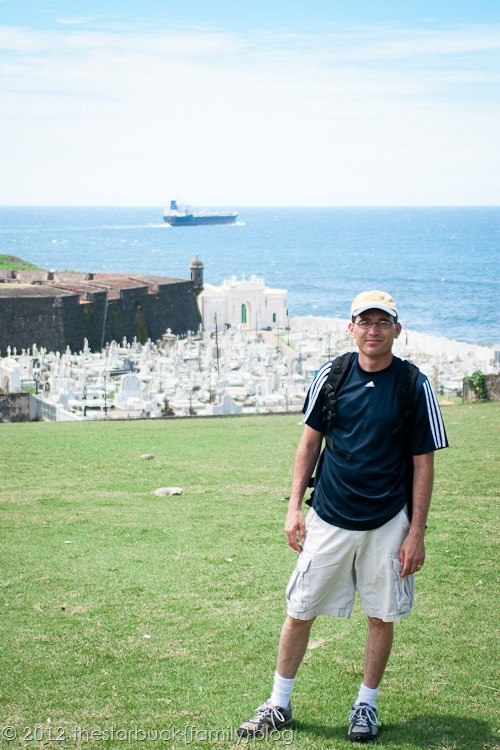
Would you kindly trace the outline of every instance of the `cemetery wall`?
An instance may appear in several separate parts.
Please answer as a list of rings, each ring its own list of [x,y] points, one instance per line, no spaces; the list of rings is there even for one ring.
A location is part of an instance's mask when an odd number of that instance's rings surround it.
[[[487,396],[489,400],[500,401],[500,375],[492,374],[485,374],[485,383]]]
[[[11,422],[23,422],[32,421],[38,418],[38,405],[33,397],[27,393],[14,393],[10,394],[0,394],[0,423]]]
[[[487,399],[493,401],[500,401],[500,374],[484,374],[484,380],[485,390]],[[462,397],[464,401],[475,401],[477,398],[472,388],[468,384],[466,378],[463,381],[463,388]]]

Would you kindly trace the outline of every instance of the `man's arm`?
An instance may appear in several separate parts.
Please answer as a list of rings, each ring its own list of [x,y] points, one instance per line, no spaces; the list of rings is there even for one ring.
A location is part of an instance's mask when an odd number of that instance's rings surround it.
[[[425,558],[424,538],[433,485],[434,471],[434,451],[413,457],[414,474],[413,479],[412,512],[412,518],[409,532],[400,549],[400,562],[402,567],[401,578],[414,573],[423,566]]]
[[[323,434],[306,425],[296,453],[292,486],[285,526],[285,532],[288,544],[299,553],[305,537],[305,519],[301,509],[304,495],[306,491],[320,452]]]

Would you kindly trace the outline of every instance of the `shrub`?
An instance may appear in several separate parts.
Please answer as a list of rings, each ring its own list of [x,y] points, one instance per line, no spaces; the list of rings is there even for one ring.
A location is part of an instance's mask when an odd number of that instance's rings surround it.
[[[470,376],[465,377],[465,381],[470,390],[473,392],[477,400],[482,401],[488,400],[485,381],[485,375],[481,371],[477,370]]]

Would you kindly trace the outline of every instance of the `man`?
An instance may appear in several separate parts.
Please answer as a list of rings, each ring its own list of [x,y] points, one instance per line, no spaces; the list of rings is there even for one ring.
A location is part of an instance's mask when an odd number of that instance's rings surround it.
[[[378,719],[375,701],[392,646],[394,622],[409,614],[413,604],[414,574],[422,568],[425,559],[424,536],[432,490],[434,451],[448,446],[440,411],[428,379],[420,372],[416,381],[409,453],[395,430],[399,422],[398,392],[403,361],[392,355],[393,343],[401,331],[395,299],[383,291],[362,292],[353,302],[348,332],[359,348],[337,393],[334,424],[325,426],[321,394],[333,363],[327,363],[319,371],[310,388],[303,410],[305,426],[297,451],[285,529],[288,544],[300,554],[287,589],[287,615],[281,634],[272,696],[237,731],[240,736],[260,737],[293,723],[290,698],[295,677],[306,650],[312,624],[319,614],[349,618],[357,586],[368,622],[363,680],[349,717],[348,738],[352,741],[373,741],[378,735]],[[327,442],[316,473],[312,507],[305,521],[301,503],[319,457],[324,436]],[[408,455],[413,465],[411,524],[408,515],[405,483]]]

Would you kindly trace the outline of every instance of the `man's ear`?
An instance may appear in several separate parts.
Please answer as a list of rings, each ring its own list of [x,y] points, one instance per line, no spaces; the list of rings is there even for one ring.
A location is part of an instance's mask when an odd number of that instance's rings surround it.
[[[354,324],[352,321],[348,323],[347,330],[350,337],[354,339],[355,337],[355,331]]]
[[[402,330],[402,327],[400,323],[398,322],[395,327],[396,327],[396,333],[395,338],[398,338]]]

